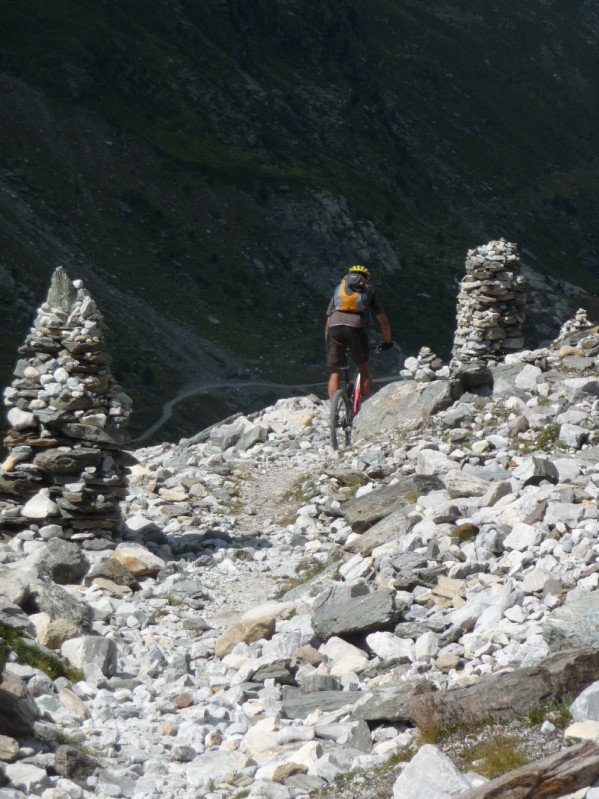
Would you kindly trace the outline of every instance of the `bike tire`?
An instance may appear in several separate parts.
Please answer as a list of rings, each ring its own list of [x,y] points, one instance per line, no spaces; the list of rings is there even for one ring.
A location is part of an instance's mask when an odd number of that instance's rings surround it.
[[[336,450],[343,445],[349,445],[351,442],[351,434],[352,416],[351,403],[345,390],[341,388],[336,391],[331,401],[330,410],[330,429],[331,443],[334,450]]]

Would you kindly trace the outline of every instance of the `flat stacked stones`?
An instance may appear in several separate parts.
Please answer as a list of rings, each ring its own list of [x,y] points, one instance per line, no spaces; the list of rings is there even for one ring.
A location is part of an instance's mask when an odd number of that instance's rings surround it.
[[[406,379],[411,379],[421,382],[428,382],[449,376],[449,368],[443,364],[443,360],[439,357],[427,346],[423,346],[416,357],[411,356],[405,359],[404,368],[400,371],[400,375]]]
[[[501,239],[467,252],[466,274],[461,282],[458,297],[457,322],[452,353],[452,366],[477,361],[500,361],[508,354],[523,348],[522,325],[525,318],[525,278],[520,272],[520,263],[516,245]]]
[[[587,330],[593,327],[593,324],[589,321],[586,309],[579,308],[573,318],[566,321],[562,326],[556,340],[559,341],[567,336]]]
[[[105,348],[103,319],[93,300],[80,281],[72,282],[60,266],[53,275],[47,300],[40,308],[30,332],[19,350],[20,358],[14,372],[15,378],[4,394],[9,430],[3,442],[10,452],[0,467],[0,529],[8,533],[26,529],[49,528],[66,538],[84,539],[115,534],[120,528],[119,498],[126,494],[125,464],[129,457],[123,450],[130,439],[126,430],[131,410],[131,400],[116,383],[110,371],[111,359]]]

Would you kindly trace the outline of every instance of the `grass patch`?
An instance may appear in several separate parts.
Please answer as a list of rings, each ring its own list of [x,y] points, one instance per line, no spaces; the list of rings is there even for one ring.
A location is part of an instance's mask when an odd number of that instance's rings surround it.
[[[566,704],[560,703],[556,703],[551,705],[532,709],[528,714],[526,719],[530,725],[537,726],[541,724],[545,721],[550,721],[557,729],[565,729],[571,722],[571,716],[569,708]]]
[[[458,733],[465,736],[478,734],[481,730],[497,723],[496,719],[487,715],[483,707],[476,709],[469,709],[447,704],[441,700],[427,680],[423,679],[419,684],[419,691],[412,695],[410,701],[410,715],[418,731],[418,744],[430,743],[434,744]]]
[[[76,749],[86,757],[92,759],[97,755],[88,747],[84,745],[81,741],[74,737],[58,730],[54,741],[59,745],[64,745],[72,747]]]
[[[559,437],[561,426],[559,423],[553,423],[548,425],[536,434],[529,431],[522,437],[518,437],[515,443],[521,454],[528,454],[540,450],[548,451],[552,449],[556,446],[561,449],[567,448],[566,445],[559,441]]]
[[[473,770],[489,779],[493,779],[504,774],[527,764],[530,760],[522,749],[518,739],[502,730],[498,730],[489,737],[475,743],[464,752],[464,757]]]
[[[353,496],[355,495],[359,488],[365,485],[370,481],[364,475],[353,473],[348,475],[344,483],[345,487],[349,489],[349,493]]]
[[[557,423],[549,424],[538,434],[536,441],[537,447],[540,449],[545,449],[550,447],[558,440],[561,427],[561,425]]]
[[[296,572],[298,576],[285,581],[284,585],[275,593],[275,599],[280,599],[287,593],[297,587],[308,583],[316,578],[330,567],[341,559],[341,552],[336,552],[327,560],[314,562],[302,561],[298,564]]]
[[[313,479],[306,479],[300,476],[284,491],[279,495],[280,501],[291,504],[295,507],[290,507],[286,511],[276,522],[279,526],[284,527],[295,522],[297,509],[303,505],[308,503],[313,496],[318,492],[315,483]]]
[[[16,654],[18,663],[38,669],[46,674],[52,679],[65,676],[70,682],[77,682],[85,679],[82,671],[71,666],[49,651],[41,647],[35,640],[30,638],[20,631],[5,625],[0,625],[0,637],[4,641],[5,647],[9,647]]]
[[[406,493],[404,499],[405,497],[405,503],[409,505],[417,503],[418,498],[421,494],[419,492],[414,490]]]
[[[302,477],[298,477],[291,486],[280,495],[282,500],[286,501],[293,500],[299,502],[304,502],[309,500],[314,495],[316,488],[313,480],[306,480]]]
[[[282,527],[286,527],[286,526],[294,523],[296,518],[296,513],[290,512],[276,520],[276,524]]]

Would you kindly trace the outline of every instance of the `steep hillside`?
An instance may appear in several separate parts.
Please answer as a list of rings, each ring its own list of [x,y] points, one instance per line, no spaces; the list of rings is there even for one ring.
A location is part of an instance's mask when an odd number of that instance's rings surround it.
[[[20,343],[58,263],[87,283],[110,323],[116,375],[135,400],[137,432],[154,422],[163,403],[189,382],[250,373],[291,383],[321,379],[323,305],[345,264],[363,260],[373,267],[394,328],[406,355],[424,343],[447,355],[455,314],[455,287],[468,248],[501,235],[519,243],[525,263],[550,278],[555,292],[564,278],[595,292],[599,272],[596,151],[599,17],[590,0],[562,5],[542,0],[523,5],[512,0],[474,13],[466,0],[415,2],[313,0],[268,2],[166,0],[125,3],[24,0],[17,4],[2,3],[0,170],[0,379],[6,384]],[[245,399],[214,395],[188,408],[173,436],[221,417]]]

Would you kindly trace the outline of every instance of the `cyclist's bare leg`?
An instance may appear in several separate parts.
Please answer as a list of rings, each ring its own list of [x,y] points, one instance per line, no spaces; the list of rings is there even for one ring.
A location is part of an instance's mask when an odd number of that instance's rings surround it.
[[[328,386],[328,394],[329,400],[333,400],[332,399],[335,393],[341,386],[341,377],[342,373],[339,371],[332,371],[329,379]]]
[[[364,398],[369,397],[372,392],[372,380],[371,376],[368,362],[359,365],[357,367],[360,374],[361,382],[361,393]]]

